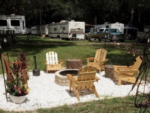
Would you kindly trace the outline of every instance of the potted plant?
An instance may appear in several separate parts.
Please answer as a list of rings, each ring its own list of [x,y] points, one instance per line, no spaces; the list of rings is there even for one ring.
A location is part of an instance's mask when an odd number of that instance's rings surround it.
[[[9,78],[12,78],[8,81],[7,82],[7,91],[10,95],[10,98],[13,102],[18,103],[22,103],[26,98],[27,93],[28,95],[29,90],[28,83],[27,83],[29,79],[27,71],[28,71],[27,67],[28,67],[26,56],[27,55],[21,52],[19,56],[18,56],[16,60],[13,64],[13,67],[11,67],[12,72],[12,76]]]

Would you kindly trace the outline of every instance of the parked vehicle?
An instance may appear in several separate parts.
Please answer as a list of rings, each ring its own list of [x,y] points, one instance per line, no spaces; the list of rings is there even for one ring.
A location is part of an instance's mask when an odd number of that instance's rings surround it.
[[[31,34],[34,35],[40,35],[41,34],[40,31],[40,26],[35,26],[31,27]]]
[[[121,32],[124,33],[124,24],[122,23],[117,22],[115,23],[107,23],[98,25],[94,25],[96,26],[92,28],[91,27],[90,34],[94,34],[96,32],[100,32],[98,31],[102,28],[113,28],[117,29]]]
[[[119,34],[120,33],[120,35],[123,35],[124,31],[124,24],[117,22],[115,23],[110,23],[112,24],[108,23],[97,25],[95,25],[95,26],[91,28],[89,33],[87,33],[88,35],[88,40],[90,41],[92,38],[97,39],[98,39],[99,42],[103,39],[107,38],[108,40],[108,36],[109,36],[109,40],[112,41],[114,40],[110,40],[110,36],[111,38],[113,33],[111,33],[111,35],[107,35],[111,32],[106,30],[109,29],[117,29],[118,31],[119,33],[117,33],[116,32],[117,36],[118,37]],[[120,40],[123,41],[125,40]],[[115,38],[117,39],[119,39],[117,38]]]
[[[72,20],[72,21],[63,20],[58,23],[54,23],[54,22],[48,25],[48,33],[49,37],[51,37],[63,39],[84,39],[85,37],[85,22],[81,22]]]
[[[26,34],[31,34],[31,28],[26,28]]]
[[[103,37],[100,39],[105,39],[106,38],[112,42],[113,41],[119,41],[124,42],[125,38],[124,39],[124,34],[117,29],[113,28],[100,28],[98,33],[96,34],[108,33],[107,37]]]
[[[40,34],[43,35],[43,34],[47,36],[48,36],[48,24],[44,24],[46,25],[41,25],[40,28]]]
[[[26,29],[25,16],[22,15],[18,15],[13,14],[9,15],[0,15],[0,30],[6,32],[8,30],[13,30],[15,34],[26,34]]]
[[[101,40],[106,38],[107,36],[108,38],[109,33],[105,32],[98,32],[94,34],[86,34],[87,37],[90,42],[93,38],[94,39],[96,40],[97,39],[100,43],[101,41]]]

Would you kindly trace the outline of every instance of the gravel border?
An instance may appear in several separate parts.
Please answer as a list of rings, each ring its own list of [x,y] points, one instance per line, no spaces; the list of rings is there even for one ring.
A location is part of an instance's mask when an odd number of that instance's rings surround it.
[[[93,92],[88,90],[80,92],[80,101],[78,101],[73,91],[70,94],[69,91],[69,87],[67,86],[62,86],[55,83],[55,74],[53,73],[48,74],[42,71],[41,72],[40,76],[33,76],[31,71],[30,73],[29,71],[29,76],[30,80],[28,82],[30,90],[30,91],[25,102],[21,104],[16,104],[10,101],[10,99],[7,103],[5,96],[5,92],[4,85],[3,76],[0,76],[0,90],[1,88],[0,95],[0,109],[11,111],[30,111],[35,110],[41,108],[49,108],[59,106],[66,104],[68,105],[82,102],[86,102],[96,100],[107,98],[119,97],[123,97],[127,96],[132,87],[132,85],[123,85],[119,86],[115,83],[109,78],[106,78],[104,77],[105,73],[104,71],[99,74],[98,73],[96,74],[100,79],[99,81],[94,83],[99,94],[100,98],[96,98],[96,97]],[[145,92],[149,92],[150,88],[148,84],[145,88]],[[136,92],[136,88],[134,88],[134,89],[130,94],[130,95],[134,95]],[[140,91],[143,91],[144,85],[143,83],[141,86],[140,84]]]

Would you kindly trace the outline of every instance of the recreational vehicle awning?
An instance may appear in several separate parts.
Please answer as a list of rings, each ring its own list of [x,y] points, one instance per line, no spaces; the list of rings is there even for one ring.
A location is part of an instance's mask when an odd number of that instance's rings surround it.
[[[94,25],[90,24],[85,24],[85,27],[94,27]]]

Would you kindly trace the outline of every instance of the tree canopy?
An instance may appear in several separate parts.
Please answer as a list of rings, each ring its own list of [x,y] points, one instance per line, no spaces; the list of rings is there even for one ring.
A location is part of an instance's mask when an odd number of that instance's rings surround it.
[[[86,23],[93,24],[101,24],[105,22],[121,22],[127,24],[131,24],[137,27],[141,28],[146,24],[150,24],[149,20],[150,18],[149,13],[150,5],[150,1],[148,0],[1,0],[0,3],[0,14],[3,15],[8,15],[12,14],[21,15],[25,15],[26,17],[26,22],[28,27],[35,25],[45,24],[53,22],[58,22],[62,20],[68,20],[85,21]]]

